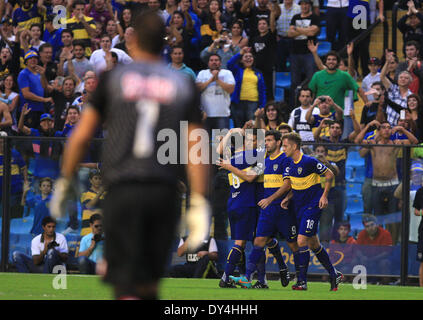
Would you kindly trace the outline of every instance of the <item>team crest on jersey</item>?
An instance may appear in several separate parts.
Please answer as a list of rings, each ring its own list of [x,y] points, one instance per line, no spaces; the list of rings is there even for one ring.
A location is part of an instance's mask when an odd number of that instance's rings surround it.
[[[302,173],[302,167],[299,167],[297,171],[299,175]]]
[[[273,170],[276,171],[278,168],[278,164],[274,164],[273,166]]]

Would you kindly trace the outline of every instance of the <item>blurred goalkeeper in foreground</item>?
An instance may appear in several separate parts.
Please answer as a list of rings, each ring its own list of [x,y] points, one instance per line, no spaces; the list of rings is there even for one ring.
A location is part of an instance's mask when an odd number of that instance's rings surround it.
[[[143,299],[158,299],[159,280],[163,275],[171,245],[180,217],[179,194],[177,188],[178,181],[188,178],[190,190],[189,208],[186,219],[189,231],[188,247],[194,251],[209,234],[210,208],[205,196],[207,181],[207,167],[202,164],[193,164],[192,159],[183,160],[184,154],[188,155],[192,145],[207,151],[209,145],[201,146],[202,140],[179,145],[181,127],[187,126],[185,141],[193,130],[201,127],[200,98],[193,81],[169,69],[159,60],[166,32],[160,16],[146,10],[134,20],[135,32],[127,45],[134,62],[129,65],[119,66],[101,75],[97,89],[86,106],[80,122],[67,143],[62,168],[62,176],[57,182],[51,204],[51,213],[57,217],[65,214],[64,205],[73,185],[72,178],[89,142],[98,126],[104,123],[108,131],[108,136],[103,146],[102,167],[103,179],[107,192],[104,202],[104,227],[106,236],[104,253],[107,264],[105,280],[114,286],[116,298]],[[177,153],[177,164],[169,164],[170,155]]]

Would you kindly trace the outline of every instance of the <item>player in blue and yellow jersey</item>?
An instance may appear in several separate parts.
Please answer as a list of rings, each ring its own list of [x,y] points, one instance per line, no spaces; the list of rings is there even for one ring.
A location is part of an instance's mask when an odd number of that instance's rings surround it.
[[[289,275],[287,266],[283,260],[278,242],[272,236],[278,231],[283,234],[293,252],[297,251],[295,220],[290,210],[285,210],[281,208],[281,199],[290,189],[290,183],[289,179],[283,179],[283,174],[285,167],[289,164],[289,160],[281,150],[281,132],[274,130],[266,131],[265,142],[266,150],[268,155],[265,160],[265,166],[263,174],[264,178],[263,187],[264,185],[263,197],[258,204],[261,209],[257,225],[256,237],[254,240],[254,245],[247,264],[247,271],[245,276],[230,278],[243,287],[250,288],[251,284],[252,274],[257,270],[257,266],[265,254],[265,246],[267,245],[270,251],[276,259],[280,268],[281,282],[283,286],[289,285]]]
[[[225,271],[219,283],[219,287],[235,287],[229,277],[234,271],[237,265],[243,262],[245,256],[244,252],[247,241],[252,241],[254,236],[257,218],[256,201],[256,185],[254,181],[261,173],[263,166],[264,157],[260,159],[256,148],[257,144],[257,129],[253,130],[247,130],[248,134],[238,127],[230,130],[220,143],[217,150],[219,154],[224,153],[224,146],[231,142],[229,139],[233,140],[235,147],[234,153],[230,161],[218,160],[217,165],[221,168],[229,171],[228,178],[230,186],[230,195],[227,205],[227,209],[231,230],[231,237],[235,242],[228,256]]]
[[[282,208],[287,208],[289,203],[293,205],[296,216],[298,231],[297,243],[299,248],[298,252],[294,253],[294,259],[296,255],[299,269],[298,283],[292,286],[292,290],[307,290],[307,271],[310,259],[310,248],[330,275],[331,291],[337,291],[339,282],[343,279],[343,274],[336,270],[333,266],[326,251],[320,243],[317,233],[318,225],[322,210],[328,205],[328,195],[334,175],[327,167],[311,156],[306,155],[301,152],[301,139],[299,135],[295,133],[290,133],[283,136],[282,141],[282,145],[286,156],[290,158],[290,162],[284,173],[284,179],[289,178],[292,190],[283,200],[281,204]],[[325,176],[325,186],[322,190],[320,179],[321,174]]]

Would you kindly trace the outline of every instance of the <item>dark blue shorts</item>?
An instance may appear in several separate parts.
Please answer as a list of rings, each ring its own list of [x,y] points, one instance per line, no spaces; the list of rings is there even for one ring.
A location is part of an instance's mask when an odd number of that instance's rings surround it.
[[[292,210],[286,210],[280,207],[280,204],[270,204],[266,209],[262,209],[258,220],[256,236],[259,237],[269,237],[273,236],[279,231],[288,242],[296,242],[297,232],[295,222],[295,217],[293,214]]]
[[[256,207],[246,207],[244,208],[240,208],[230,211],[228,214],[230,224],[231,234],[231,240],[243,240],[252,241],[254,236],[256,226],[257,216],[257,211]]]
[[[308,237],[312,237],[318,233],[318,226],[320,218],[322,211],[319,207],[318,202],[316,203],[312,203],[306,206],[298,207],[295,208],[297,227],[298,225],[298,234],[300,234]]]

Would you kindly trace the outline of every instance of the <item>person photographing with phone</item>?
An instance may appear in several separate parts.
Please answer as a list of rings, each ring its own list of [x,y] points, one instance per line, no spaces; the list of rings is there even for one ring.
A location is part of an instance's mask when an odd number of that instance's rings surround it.
[[[306,121],[312,126],[312,130],[315,140],[317,140],[323,136],[329,136],[328,127],[330,121],[341,120],[343,119],[343,109],[334,102],[330,96],[323,95],[317,97],[314,102],[311,108],[310,107],[305,116]],[[316,106],[320,110],[319,114],[313,114],[313,111]],[[335,109],[335,111],[331,112],[331,108]],[[315,133],[318,132],[318,134]]]

